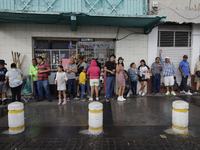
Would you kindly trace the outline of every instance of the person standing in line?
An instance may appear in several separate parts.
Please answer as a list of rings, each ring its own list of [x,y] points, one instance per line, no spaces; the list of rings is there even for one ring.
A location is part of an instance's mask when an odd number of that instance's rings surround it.
[[[139,78],[141,85],[140,92],[139,90],[139,95],[145,96],[143,95],[147,94],[145,92],[145,87],[147,84],[148,78],[147,80],[145,74],[148,73],[150,73],[151,72],[149,66],[147,66],[145,60],[141,60],[140,63],[141,64],[138,68],[138,69],[140,73]]]
[[[79,76],[79,81],[81,89],[81,101],[85,101],[84,97],[85,87],[87,79],[86,76],[85,69],[82,69],[82,71]]]
[[[3,105],[1,104],[6,105],[7,104],[6,101],[6,92],[8,88],[7,84],[5,84],[5,76],[7,72],[7,68],[5,68],[5,65],[7,65],[5,62],[5,60],[0,60],[0,97],[1,95],[0,100],[0,105]]]
[[[106,95],[106,71],[104,69],[104,73],[103,77],[104,81],[103,86],[105,97]],[[103,69],[105,67],[105,63],[109,60],[107,60],[104,62]]]
[[[36,102],[42,101],[43,99],[43,87],[45,91],[46,92],[46,96],[48,100],[48,102],[52,102],[50,92],[49,83],[48,79],[49,73],[51,70],[49,63],[45,62],[43,58],[40,55],[37,59],[37,61],[39,65],[38,64],[37,80],[38,92],[39,96],[39,100],[36,100]]]
[[[32,64],[30,68],[29,75],[30,76],[34,77],[33,78],[34,87],[36,99],[38,99],[39,95],[38,95],[37,80],[37,75],[38,67],[37,60],[36,59],[32,59]]]
[[[73,94],[73,98],[74,100],[78,100],[80,99],[76,97],[77,95],[76,78],[75,74],[77,73],[77,66],[78,65],[74,64],[74,59],[72,56],[70,59],[70,63],[66,64],[66,68],[67,76],[68,80],[67,81],[68,90],[67,95],[67,101],[70,101],[71,89],[72,84],[73,86],[73,91],[74,89]]]
[[[22,80],[23,75],[22,74],[21,70],[17,69],[16,65],[17,64],[13,63],[11,65],[11,70],[9,70],[6,74],[5,80],[5,84],[7,84],[8,81],[11,88],[12,98],[12,102],[15,102],[16,101],[16,97],[17,95],[17,99],[20,103],[21,101],[21,89],[23,81]]]
[[[199,57],[199,61],[195,63],[195,67],[194,71],[195,77],[194,81],[196,84],[196,91],[195,89],[194,93],[199,93],[200,80],[200,76],[197,76],[198,73],[199,75],[200,69],[200,54]]]
[[[87,81],[86,80],[87,93],[87,98],[89,99],[91,97],[90,88],[90,80],[88,75],[86,75]],[[90,62],[88,60],[86,64],[87,65],[86,72],[86,74],[90,66]]]
[[[189,75],[191,78],[190,67],[188,60],[187,62],[188,57],[189,56],[185,55],[184,54],[183,59],[180,63],[179,65],[179,69],[181,73],[182,77],[180,89],[180,93],[183,93],[188,95],[192,95],[192,92],[191,94],[187,87],[187,83],[188,77]]]
[[[169,86],[171,86],[171,91],[172,89],[171,93],[174,97],[176,94],[173,87],[174,83],[174,78],[176,78],[176,70],[174,65],[171,61],[170,63],[170,59],[169,57],[165,57],[165,62],[162,58],[161,53],[162,55],[162,50],[159,50],[159,57],[163,66],[163,70],[164,80],[165,85],[167,90],[166,95],[169,95],[170,94],[169,90]]]
[[[90,77],[91,94],[91,96],[89,100],[92,101],[93,101],[93,97],[94,89],[96,94],[96,98],[97,102],[99,99],[98,95],[99,79],[99,75],[101,74],[101,70],[100,69],[97,65],[96,61],[94,60],[92,60],[91,63],[91,65],[87,72],[87,75],[91,76]]]
[[[59,100],[58,105],[62,105],[60,104],[64,105],[67,104],[66,99],[66,91],[65,93],[66,89],[66,84],[67,78],[66,73],[65,73],[62,65],[59,65],[58,67],[58,71],[56,75],[55,84],[56,86],[57,84],[57,89],[59,92]],[[64,97],[63,104],[61,98],[62,92]]]
[[[155,95],[155,88],[158,95],[159,93],[160,95],[160,84],[161,80],[160,82],[161,76],[160,74],[162,70],[162,65],[160,63],[160,59],[161,58],[157,57],[156,56],[155,61],[151,66],[152,78],[153,85],[152,83],[152,94]]]
[[[100,69],[101,71],[101,64],[98,60],[98,57],[94,58],[95,62],[96,60],[97,65]]]
[[[125,78],[128,78],[124,71],[124,65],[123,60],[125,60],[121,57],[118,58],[118,63],[116,67],[116,71],[118,74],[117,80],[119,85],[118,95],[118,99],[116,100],[120,101],[124,101],[126,100],[123,96],[125,88]]]
[[[131,80],[131,87],[132,93],[136,98],[137,94],[137,87],[138,77],[139,73],[136,67],[136,65],[134,62],[130,64],[130,68],[128,70],[128,75],[130,76]]]
[[[115,77],[116,69],[116,65],[114,61],[115,61],[116,56],[113,54],[111,55],[110,56],[110,60],[106,62],[104,69],[105,72],[106,70],[106,102],[109,102],[110,98],[112,100],[114,100],[112,96],[112,95],[114,88]]]

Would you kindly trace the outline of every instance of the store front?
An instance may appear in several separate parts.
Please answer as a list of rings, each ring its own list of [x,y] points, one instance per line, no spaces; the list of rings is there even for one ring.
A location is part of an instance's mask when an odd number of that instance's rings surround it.
[[[34,53],[33,58],[35,58],[39,56],[42,56],[45,60],[45,61],[49,63],[51,68],[51,74],[49,77],[49,81],[51,92],[52,93],[54,93],[55,89],[54,81],[55,79],[55,73],[56,75],[58,65],[64,65],[63,61],[65,60],[69,60],[71,57],[79,59],[81,57],[83,57],[85,61],[90,62],[91,62],[92,59],[97,58],[98,58],[98,60],[101,64],[102,68],[101,70],[102,74],[101,75],[101,79],[103,79],[103,66],[105,61],[109,59],[109,55],[115,53],[115,43],[111,40],[107,40],[97,41],[94,39],[76,39],[70,40],[62,39],[64,40],[58,39],[59,40],[52,39],[54,40],[47,39],[49,40],[41,39],[38,40],[36,37],[34,44]]]

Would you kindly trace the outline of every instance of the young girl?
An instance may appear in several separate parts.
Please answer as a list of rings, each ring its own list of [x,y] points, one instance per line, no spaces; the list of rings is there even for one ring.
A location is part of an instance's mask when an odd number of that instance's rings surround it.
[[[67,103],[66,100],[66,92],[65,94],[66,89],[66,85],[67,77],[65,72],[64,71],[63,66],[59,65],[58,67],[58,71],[56,75],[55,84],[57,85],[57,89],[59,92],[59,99],[58,106],[59,104],[60,106],[61,102],[63,106],[64,105]],[[64,102],[62,103],[61,101],[61,95],[63,91],[64,98]]]
[[[140,63],[141,64],[138,68],[139,73],[140,71],[139,79],[141,83],[141,88],[139,92],[139,96],[140,95],[144,96],[146,94],[145,91],[145,87],[147,84],[148,79],[145,79],[145,73],[150,73],[151,72],[150,69],[146,64],[145,60],[141,60]]]
[[[125,60],[121,57],[118,58],[118,63],[116,67],[116,71],[118,74],[117,80],[119,85],[118,95],[118,99],[116,100],[121,101],[127,100],[123,97],[123,96],[125,88],[125,80],[128,76],[126,74],[124,70],[124,65],[123,60]]]
[[[128,74],[131,78],[131,83],[132,85],[131,86],[132,92],[134,96],[137,96],[137,87],[138,75],[138,71],[136,67],[136,65],[133,61],[133,63],[131,63],[130,68],[128,70]]]

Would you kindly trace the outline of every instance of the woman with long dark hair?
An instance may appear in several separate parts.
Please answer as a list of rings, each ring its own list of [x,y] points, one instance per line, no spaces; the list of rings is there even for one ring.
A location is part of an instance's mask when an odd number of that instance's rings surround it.
[[[151,72],[150,69],[146,64],[145,60],[144,59],[140,61],[140,65],[141,64],[138,68],[139,72],[140,72],[139,76],[139,80],[141,84],[141,89],[140,87],[139,95],[145,96],[143,95],[147,94],[145,92],[145,87],[147,84],[148,79],[147,79],[145,75],[147,74],[145,73],[150,73]]]
[[[124,70],[124,65],[123,60],[125,60],[121,57],[118,58],[118,63],[116,67],[116,71],[118,74],[117,80],[119,85],[118,95],[118,99],[116,100],[121,101],[127,100],[123,97],[123,96],[125,88],[125,78],[127,78],[127,76]]]

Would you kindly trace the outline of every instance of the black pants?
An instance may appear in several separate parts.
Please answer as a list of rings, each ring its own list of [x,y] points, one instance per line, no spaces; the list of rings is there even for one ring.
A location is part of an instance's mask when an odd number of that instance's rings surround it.
[[[185,92],[188,92],[187,84],[188,76],[183,77],[182,75],[181,87],[180,85],[180,89],[182,92],[184,88]]]
[[[12,96],[12,102],[16,101],[16,97],[17,95],[17,100],[20,101],[21,101],[21,86],[23,85],[18,86],[13,88],[11,88]]]

